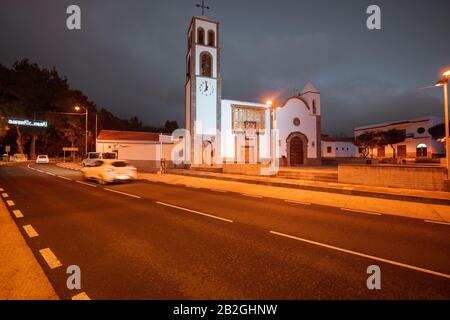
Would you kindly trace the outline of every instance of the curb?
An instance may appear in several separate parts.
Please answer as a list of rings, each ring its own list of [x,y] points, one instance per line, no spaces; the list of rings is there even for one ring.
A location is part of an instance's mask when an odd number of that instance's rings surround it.
[[[406,201],[429,204],[450,205],[450,199],[440,199],[421,197],[420,196],[391,194],[376,192],[369,192],[365,191],[341,189],[328,187],[321,187],[278,182],[262,181],[255,181],[230,177],[220,177],[203,175],[192,173],[185,173],[169,172],[167,173],[178,175],[195,177],[199,178],[212,179],[245,183],[263,185],[295,189],[323,192],[357,196],[361,196],[384,199]]]

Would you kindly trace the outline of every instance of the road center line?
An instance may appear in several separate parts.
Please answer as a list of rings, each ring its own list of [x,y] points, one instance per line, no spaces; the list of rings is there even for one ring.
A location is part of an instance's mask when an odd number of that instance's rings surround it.
[[[301,201],[291,200],[284,200],[285,202],[295,204],[310,205],[312,204],[310,203]]]
[[[97,185],[92,184],[77,180],[76,182],[80,184],[86,185],[92,187],[97,187]]]
[[[46,248],[44,249],[39,250],[39,251],[42,256],[51,269],[54,269],[58,267],[62,266],[62,264],[53,253],[49,248]]]
[[[383,214],[379,213],[370,211],[361,210],[357,209],[345,208],[340,208],[341,210],[346,211],[354,212],[359,213],[364,213],[368,214],[381,216]]]
[[[22,210],[13,210],[13,214],[14,214],[16,218],[22,218],[24,217],[21,211]]]
[[[270,231],[270,233],[283,237],[292,239],[296,240],[310,244],[326,248],[345,253],[374,260],[401,267],[433,275],[445,278],[450,280],[450,274],[447,274],[439,272],[402,263],[391,260],[370,255],[350,250],[330,245],[290,235],[274,231]]]
[[[88,295],[84,292],[82,292],[72,297],[71,300],[91,300]]]
[[[450,223],[446,222],[437,221],[429,220],[424,220],[425,222],[430,223],[439,224],[446,225],[450,225]]]
[[[62,176],[58,175],[59,178],[64,179],[69,181],[73,181],[71,180],[73,179]]]
[[[235,221],[224,218],[209,214],[205,213],[195,210],[185,208],[173,205],[167,203],[159,202],[155,202],[158,204],[169,207],[185,211],[208,217],[213,218],[219,220],[228,222],[232,223]]]
[[[47,174],[52,176],[56,176],[56,174],[49,172],[44,172]]]
[[[41,173],[44,173],[44,171],[39,169],[37,169],[35,170]]]
[[[23,228],[29,237],[31,238],[39,236],[39,235],[35,229],[30,225],[26,225],[24,226],[23,227]]]
[[[104,190],[105,190],[116,193],[128,196],[135,198],[136,198],[140,199],[141,197],[139,196],[127,193],[115,190],[114,189],[104,188]]]
[[[15,206],[15,205],[14,201],[10,200],[8,200],[6,201],[8,206]]]

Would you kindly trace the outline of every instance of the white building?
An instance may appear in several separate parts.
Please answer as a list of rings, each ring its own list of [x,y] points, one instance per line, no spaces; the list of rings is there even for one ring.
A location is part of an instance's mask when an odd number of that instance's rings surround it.
[[[96,148],[96,152],[113,152],[117,153],[119,159],[129,161],[141,169],[150,170],[159,169],[161,158],[166,159],[168,165],[170,165],[171,154],[174,144],[171,136],[158,133],[144,132],[118,131],[112,130],[102,130],[97,137]]]
[[[445,147],[443,143],[435,140],[428,131],[431,128],[444,122],[442,117],[431,116],[422,118],[386,123],[358,127],[354,129],[355,138],[356,137],[366,132],[377,132],[391,130],[391,129],[404,130],[406,134],[406,138],[404,142],[395,144],[396,154],[397,158],[431,158],[437,155],[441,155],[445,153]],[[371,153],[374,157],[381,158],[391,158],[393,155],[393,149],[389,146],[383,146],[372,149]]]
[[[220,72],[221,62],[221,55],[219,39],[219,23],[203,16],[192,18],[188,31],[188,45],[186,59],[185,112],[185,128],[191,133],[191,139],[195,138],[201,141],[202,151],[192,151],[191,160],[196,164],[208,164],[211,160],[212,154],[214,164],[231,163],[247,164],[258,163],[270,158],[270,130],[271,118],[270,111],[265,104],[222,99],[222,81]],[[282,165],[320,164],[321,155],[320,138],[320,94],[312,84],[308,84],[300,95],[291,98],[281,105],[276,114],[279,133],[279,156]],[[212,148],[212,152],[207,151]]]
[[[334,138],[324,135],[323,135],[321,140],[322,150],[322,158],[326,159],[335,158],[353,158],[360,157],[359,153],[359,149],[354,143],[352,138]]]

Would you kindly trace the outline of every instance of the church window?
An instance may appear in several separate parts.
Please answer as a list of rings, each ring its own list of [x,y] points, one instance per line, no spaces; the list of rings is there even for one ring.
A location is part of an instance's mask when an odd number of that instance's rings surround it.
[[[426,157],[427,155],[427,145],[422,143],[420,144],[418,144],[416,150],[416,156],[419,157]]]
[[[332,153],[332,148],[333,147],[329,146],[327,148],[327,153]]]
[[[249,128],[249,124],[254,129],[258,130],[265,129],[265,118],[264,109],[254,108],[242,106],[233,106],[232,113],[232,126],[233,131],[237,131],[242,132]]]
[[[198,31],[198,37],[197,42],[200,44],[204,45],[205,43],[205,32],[203,28],[199,28]]]
[[[417,132],[420,134],[426,133],[424,132],[426,131],[425,128],[421,127],[417,129]]]
[[[312,103],[313,114],[316,114],[317,113],[316,102],[317,101],[313,100]]]
[[[214,47],[215,45],[215,32],[213,30],[209,30],[208,33],[208,46]]]
[[[293,122],[294,126],[297,126],[297,128],[300,124],[300,120],[297,116],[296,118],[294,118]]]
[[[212,55],[207,52],[202,52],[200,56],[201,72],[201,76],[210,77],[212,77]]]

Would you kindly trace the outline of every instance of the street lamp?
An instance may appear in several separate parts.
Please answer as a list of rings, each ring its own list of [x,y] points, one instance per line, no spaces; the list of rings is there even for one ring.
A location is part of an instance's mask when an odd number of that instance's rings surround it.
[[[276,119],[276,110],[277,108],[272,100],[267,100],[265,104],[270,111],[270,116],[271,120],[270,125],[270,132],[271,136],[270,143],[270,149],[271,161],[273,165],[275,164],[276,160],[276,142],[277,144],[276,137],[276,126],[277,128]]]
[[[80,105],[76,105],[74,109],[77,111],[79,111],[82,109],[86,110],[85,111],[86,120],[85,125],[85,156],[87,156],[88,150],[88,109],[85,107]]]
[[[450,77],[450,69],[445,71],[442,74],[442,79],[437,82],[435,86],[443,86],[444,90],[444,102],[445,124],[445,134],[446,154],[447,179],[450,179],[450,140],[449,119],[449,115],[448,92],[448,84]]]

